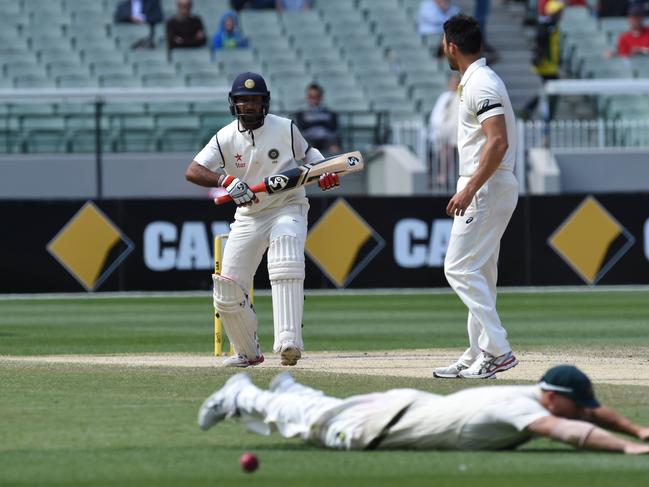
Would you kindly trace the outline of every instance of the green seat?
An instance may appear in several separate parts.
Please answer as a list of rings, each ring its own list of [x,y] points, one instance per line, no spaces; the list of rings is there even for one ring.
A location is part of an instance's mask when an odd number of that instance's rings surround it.
[[[120,152],[148,152],[156,149],[156,133],[153,118],[149,116],[129,116],[121,119],[117,140],[117,147]]]
[[[173,115],[163,115],[156,118],[156,124],[158,129],[157,138],[158,150],[174,152],[175,151],[195,151],[200,144],[201,139],[200,132],[201,127],[199,117],[187,115],[183,116]]]
[[[47,103],[17,103],[8,105],[8,112],[11,116],[19,119],[28,116],[38,116],[43,117],[55,114],[55,105]]]
[[[98,78],[103,76],[118,75],[130,76],[131,77],[134,75],[132,67],[128,64],[121,62],[109,61],[105,62],[90,63],[90,68],[93,75]]]
[[[82,75],[89,76],[90,72],[87,66],[85,66],[76,60],[69,60],[46,63],[46,69],[49,75],[55,78],[62,75]]]
[[[43,49],[50,49],[55,48],[63,50],[67,49],[71,51],[72,47],[69,40],[61,36],[53,36],[46,35],[42,36],[31,37],[29,42],[31,50],[35,51],[39,51]]]
[[[74,115],[66,117],[66,144],[70,152],[77,153],[94,153],[96,149],[96,131],[94,113],[90,115]],[[114,137],[109,127],[109,123],[108,118],[104,117],[101,124],[101,148],[103,152],[112,152],[114,149]]]
[[[21,121],[21,138],[20,145],[23,152],[34,153],[65,152],[66,148],[65,139],[65,129],[63,117],[47,116],[48,117],[32,116],[24,116]]]
[[[147,108],[146,103],[134,102],[108,102],[103,107],[103,113],[107,115],[111,116],[111,123],[116,122],[121,122],[121,117],[137,116],[141,116],[145,115]]]
[[[185,75],[185,84],[189,87],[206,87],[227,86],[229,85],[229,81],[226,75],[220,72],[206,71],[202,72],[198,71]]]
[[[171,51],[171,58],[172,62],[178,65],[192,64],[196,63],[209,64],[211,63],[211,54],[209,50],[205,48],[184,48],[182,49],[175,49]]]
[[[133,63],[133,66],[137,75],[142,76],[149,74],[154,74],[161,73],[175,75],[176,71],[173,65],[169,64],[165,61],[157,60],[159,59],[143,59],[145,60],[140,60]]]
[[[231,114],[229,112],[217,114],[211,113],[200,116],[201,135],[202,141],[209,138],[219,130],[233,121],[234,119]]]
[[[35,74],[27,74],[15,76],[13,78],[14,88],[23,88],[27,89],[36,88],[51,88],[55,87],[55,81],[44,74]]]
[[[370,104],[365,98],[357,96],[348,96],[344,94],[328,97],[328,100],[326,104],[329,108],[335,111],[349,111],[368,112],[370,109]]]
[[[86,64],[95,63],[124,63],[124,55],[123,53],[112,48],[93,48],[87,49],[83,48],[79,50],[80,57]]]
[[[215,99],[217,100],[205,101],[199,101],[191,103],[191,113],[202,116],[207,115],[226,115],[232,118],[230,114],[229,104],[226,99]]]
[[[167,102],[151,102],[147,103],[147,113],[156,116],[181,115],[188,115],[191,111],[191,106],[189,102],[173,101]]]
[[[94,103],[86,102],[88,103],[78,102],[64,102],[56,105],[55,110],[57,114],[66,117],[66,124],[67,122],[67,117],[75,117],[86,118],[90,117],[94,120],[95,107]]]
[[[65,74],[55,77],[55,82],[57,87],[62,88],[94,88],[99,86],[97,78],[92,77],[86,73],[87,74]]]
[[[177,87],[184,86],[184,80],[178,76],[174,73],[164,72],[153,72],[145,74],[141,77],[142,82],[142,86],[147,87]]]
[[[135,77],[131,75],[121,74],[106,74],[98,77],[100,86],[108,88],[136,87],[141,87],[142,85],[140,79]]]
[[[28,24],[28,17],[20,12],[2,12],[2,25],[6,28],[16,28],[21,29]]]
[[[121,24],[113,24],[110,26],[111,36],[115,40],[118,47],[124,50],[128,49],[137,41],[148,36],[149,34],[149,27],[145,25],[125,24],[119,23]]]
[[[139,63],[148,61],[153,62],[168,64],[168,55],[166,50],[158,49],[153,50],[151,49],[137,49],[128,51],[127,56],[128,60],[132,63]]]
[[[4,69],[6,77],[11,78],[16,76],[36,74],[37,75],[44,75],[46,74],[45,70],[42,66],[32,62],[24,62],[18,62],[7,65],[6,64]]]

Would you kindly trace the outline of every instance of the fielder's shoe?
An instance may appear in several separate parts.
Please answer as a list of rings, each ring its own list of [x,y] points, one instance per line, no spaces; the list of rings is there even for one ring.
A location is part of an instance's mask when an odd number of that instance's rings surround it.
[[[236,407],[236,397],[243,388],[251,384],[251,379],[246,373],[241,373],[233,376],[227,381],[223,387],[215,392],[207,398],[199,409],[198,418],[198,424],[201,430],[207,430],[221,420],[232,417],[238,414]]]
[[[274,377],[270,383],[268,389],[273,392],[283,392],[290,388],[296,382],[289,372],[283,372]]]
[[[483,351],[472,365],[468,368],[460,372],[459,376],[462,378],[477,379],[489,378],[493,376],[497,373],[505,371],[516,366],[519,362],[513,354],[512,352],[496,357],[493,356],[488,353]]]
[[[460,378],[460,372],[469,368],[470,367],[460,362],[455,363],[448,366],[436,368],[433,372],[433,376],[437,378]]]
[[[292,366],[296,365],[298,361],[301,357],[301,352],[292,342],[288,342],[283,344],[280,351],[281,365]]]
[[[253,359],[249,359],[242,355],[235,354],[227,358],[222,362],[222,366],[227,367],[236,367],[243,368],[258,365],[264,362],[264,355],[259,355]]]

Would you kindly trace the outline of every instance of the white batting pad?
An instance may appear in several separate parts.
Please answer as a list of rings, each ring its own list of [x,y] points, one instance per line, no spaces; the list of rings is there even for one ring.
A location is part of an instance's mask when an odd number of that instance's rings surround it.
[[[256,333],[257,327],[257,318],[247,294],[239,284],[232,280],[217,274],[213,274],[214,291],[213,296],[215,308],[220,315],[225,331],[237,354],[245,356],[250,360],[261,355]]]
[[[305,274],[304,265],[304,253],[303,244],[298,238],[291,236],[281,236],[271,241],[268,252],[268,269],[272,292],[274,329],[275,339],[273,348],[274,352],[279,352],[283,343],[291,342],[300,350],[304,350],[301,328],[304,304],[303,283]]]

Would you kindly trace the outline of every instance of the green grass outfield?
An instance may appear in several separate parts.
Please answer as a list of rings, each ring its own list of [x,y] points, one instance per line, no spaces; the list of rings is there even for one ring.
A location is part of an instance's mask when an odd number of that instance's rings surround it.
[[[573,451],[545,440],[532,442],[517,452],[341,452],[320,450],[280,436],[262,437],[246,433],[240,423],[226,422],[205,433],[196,427],[196,412],[203,399],[233,374],[225,369],[52,364],[8,362],[0,359],[0,485],[184,486],[203,485],[324,486],[343,485],[366,486],[479,486],[492,485],[531,486],[644,486],[649,478],[649,458]],[[185,352],[210,355],[212,344],[211,302],[207,297],[39,299],[0,300],[0,355],[84,354]],[[453,294],[348,295],[342,294],[308,296],[305,315],[305,336],[309,350],[377,350],[431,347],[456,349],[465,345],[465,310]],[[499,310],[517,350],[541,351],[551,348],[592,350],[595,357],[609,349],[646,350],[649,375],[649,291],[643,291],[590,292],[504,293],[499,298]],[[464,381],[329,374],[298,369],[293,369],[297,378],[336,396],[400,387],[416,387],[445,394],[466,386]],[[640,422],[649,424],[649,387],[599,384],[596,388],[599,398]],[[268,349],[272,333],[270,297],[258,296],[257,306],[261,321],[261,339]],[[241,473],[236,460],[246,450],[258,454],[262,467],[252,475]],[[260,367],[250,372],[259,385],[266,385],[278,369]],[[497,383],[511,383],[504,373]]]

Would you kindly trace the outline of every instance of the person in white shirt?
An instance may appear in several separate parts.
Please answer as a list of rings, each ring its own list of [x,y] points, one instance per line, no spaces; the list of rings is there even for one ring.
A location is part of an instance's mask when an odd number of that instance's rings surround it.
[[[458,88],[460,79],[457,73],[452,73],[448,80],[448,89],[439,95],[429,117],[429,140],[431,144],[431,173],[433,177],[433,184],[438,187],[448,186],[452,176],[454,183],[456,174],[457,156],[457,135],[459,104]]]
[[[487,378],[516,366],[518,362],[507,339],[507,333],[500,320],[496,307],[497,265],[501,240],[516,206],[518,197],[518,184],[514,173],[516,146],[516,125],[514,113],[504,83],[486,63],[482,55],[483,43],[479,23],[469,16],[459,15],[448,20],[444,25],[443,49],[450,67],[461,74],[459,89],[460,101],[458,130],[459,176],[456,192],[447,205],[446,213],[454,219],[444,265],[445,274],[450,285],[468,309],[467,323],[469,346],[456,363],[434,369],[434,376],[444,378]]]
[[[237,119],[221,129],[195,157],[186,170],[186,179],[195,184],[206,187],[224,186],[237,207],[223,256],[221,274],[213,274],[214,290],[214,305],[222,320],[224,328],[236,352],[224,361],[223,366],[246,367],[262,363],[264,359],[257,337],[257,318],[249,296],[255,273],[264,253],[268,248],[268,271],[272,290],[274,333],[273,351],[281,354],[281,365],[295,365],[301,357],[304,348],[301,330],[304,304],[303,285],[305,274],[304,249],[307,231],[307,213],[309,207],[304,188],[300,187],[274,195],[254,194],[249,186],[261,182],[264,177],[296,167],[302,161],[309,163],[320,161],[323,157],[320,152],[309,145],[291,120],[269,114],[270,94],[262,75],[246,72],[236,76],[229,94],[230,110]],[[326,173],[319,178],[319,185],[322,190],[332,189],[340,184],[337,174]]]
[[[313,444],[328,448],[346,450],[401,449],[475,450],[494,450],[513,449],[537,436],[545,436],[578,448],[629,453],[649,453],[649,446],[627,440],[610,434],[604,428],[643,440],[649,440],[649,428],[634,423],[617,412],[601,405],[595,398],[589,377],[572,365],[559,365],[548,370],[537,385],[494,386],[465,389],[446,396],[410,389],[397,389],[339,399],[298,383],[287,372],[277,376],[266,391],[255,386],[247,374],[238,374],[230,378],[223,387],[207,398],[199,409],[198,426],[205,431],[226,418],[241,418],[249,431],[267,435],[276,428],[283,437],[298,437]]]
[[[460,13],[460,9],[456,5],[451,5],[450,0],[423,0],[420,5],[417,19],[418,27],[418,31],[421,36],[426,36],[439,34],[443,34],[443,25],[445,21]]]

